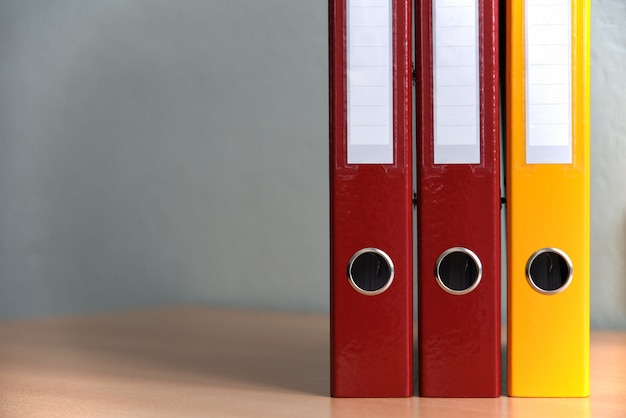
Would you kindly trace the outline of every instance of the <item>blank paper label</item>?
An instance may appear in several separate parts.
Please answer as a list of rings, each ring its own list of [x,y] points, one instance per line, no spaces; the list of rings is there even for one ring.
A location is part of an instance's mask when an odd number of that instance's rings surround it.
[[[526,86],[526,164],[549,163],[572,163],[572,104],[571,57],[571,0],[525,0],[525,35],[526,39],[525,58]]]
[[[348,144],[347,155],[349,164],[393,164],[393,144],[392,69],[392,47],[391,0],[348,0],[347,5],[347,122]]]
[[[478,57],[478,27],[477,0],[435,0],[433,7],[433,73],[434,159],[435,164],[473,164],[480,163],[480,124]]]

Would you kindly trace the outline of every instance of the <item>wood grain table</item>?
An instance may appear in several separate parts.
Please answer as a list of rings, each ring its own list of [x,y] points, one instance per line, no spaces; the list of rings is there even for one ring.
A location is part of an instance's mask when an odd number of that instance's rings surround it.
[[[415,397],[406,399],[334,399],[329,397],[329,316],[224,310],[200,308],[173,308],[156,310],[57,318],[0,322],[0,416],[10,418],[29,417],[372,417],[376,416],[455,417],[626,417],[626,333],[591,331],[591,397],[583,399],[528,399],[503,397],[495,399],[431,399]]]

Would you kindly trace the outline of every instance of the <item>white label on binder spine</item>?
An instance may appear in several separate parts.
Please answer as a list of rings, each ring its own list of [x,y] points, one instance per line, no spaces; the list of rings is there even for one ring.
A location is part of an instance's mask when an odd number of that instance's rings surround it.
[[[433,86],[434,164],[480,164],[480,123],[478,55],[478,25],[477,0],[435,0],[433,8]]]
[[[393,164],[393,157],[392,54],[391,0],[348,0],[347,15],[347,127],[348,141],[347,156],[349,164]]]
[[[527,0],[525,4],[525,46],[526,100],[526,164],[572,164],[572,95],[571,62],[571,0]]]

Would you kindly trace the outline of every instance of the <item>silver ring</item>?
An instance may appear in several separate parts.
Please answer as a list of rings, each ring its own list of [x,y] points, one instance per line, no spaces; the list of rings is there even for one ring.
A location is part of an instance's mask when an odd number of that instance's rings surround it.
[[[573,276],[573,263],[567,254],[562,250],[555,248],[543,248],[532,254],[526,265],[526,277],[531,287],[539,293],[551,295],[552,294],[557,294],[565,290],[571,283]],[[531,277],[531,273],[530,269],[532,264],[538,256],[545,253],[554,253],[563,258],[568,268],[568,275],[565,281],[558,289],[552,290],[546,290],[539,287],[535,284]]]
[[[348,264],[348,280],[352,287],[358,292],[364,295],[371,296],[380,294],[387,290],[392,284],[394,277],[394,265],[390,257],[383,251],[377,248],[370,247],[364,248],[356,252],[351,258]],[[389,267],[389,276],[384,286],[379,289],[370,291],[363,289],[356,284],[352,275],[353,264],[358,257],[367,253],[373,253],[382,257]]]
[[[435,266],[435,277],[437,282],[442,289],[448,293],[455,295],[463,295],[471,292],[478,286],[482,278],[482,264],[478,256],[472,251],[463,247],[452,247],[442,253],[437,260]],[[477,275],[473,284],[469,287],[467,289],[459,290],[450,289],[443,281],[441,277],[440,270],[441,264],[445,257],[455,252],[460,252],[466,254],[475,263],[477,270]]]

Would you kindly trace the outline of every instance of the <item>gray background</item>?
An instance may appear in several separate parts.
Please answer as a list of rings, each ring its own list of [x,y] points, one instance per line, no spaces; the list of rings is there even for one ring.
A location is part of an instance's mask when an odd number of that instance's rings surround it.
[[[170,1],[158,0],[14,0],[0,0],[0,319],[186,304],[323,312],[329,309],[328,179],[328,71],[327,0],[251,0]],[[626,100],[624,96],[626,56],[626,4],[621,0],[594,0],[592,14],[592,80],[591,305],[593,326],[626,328]]]

